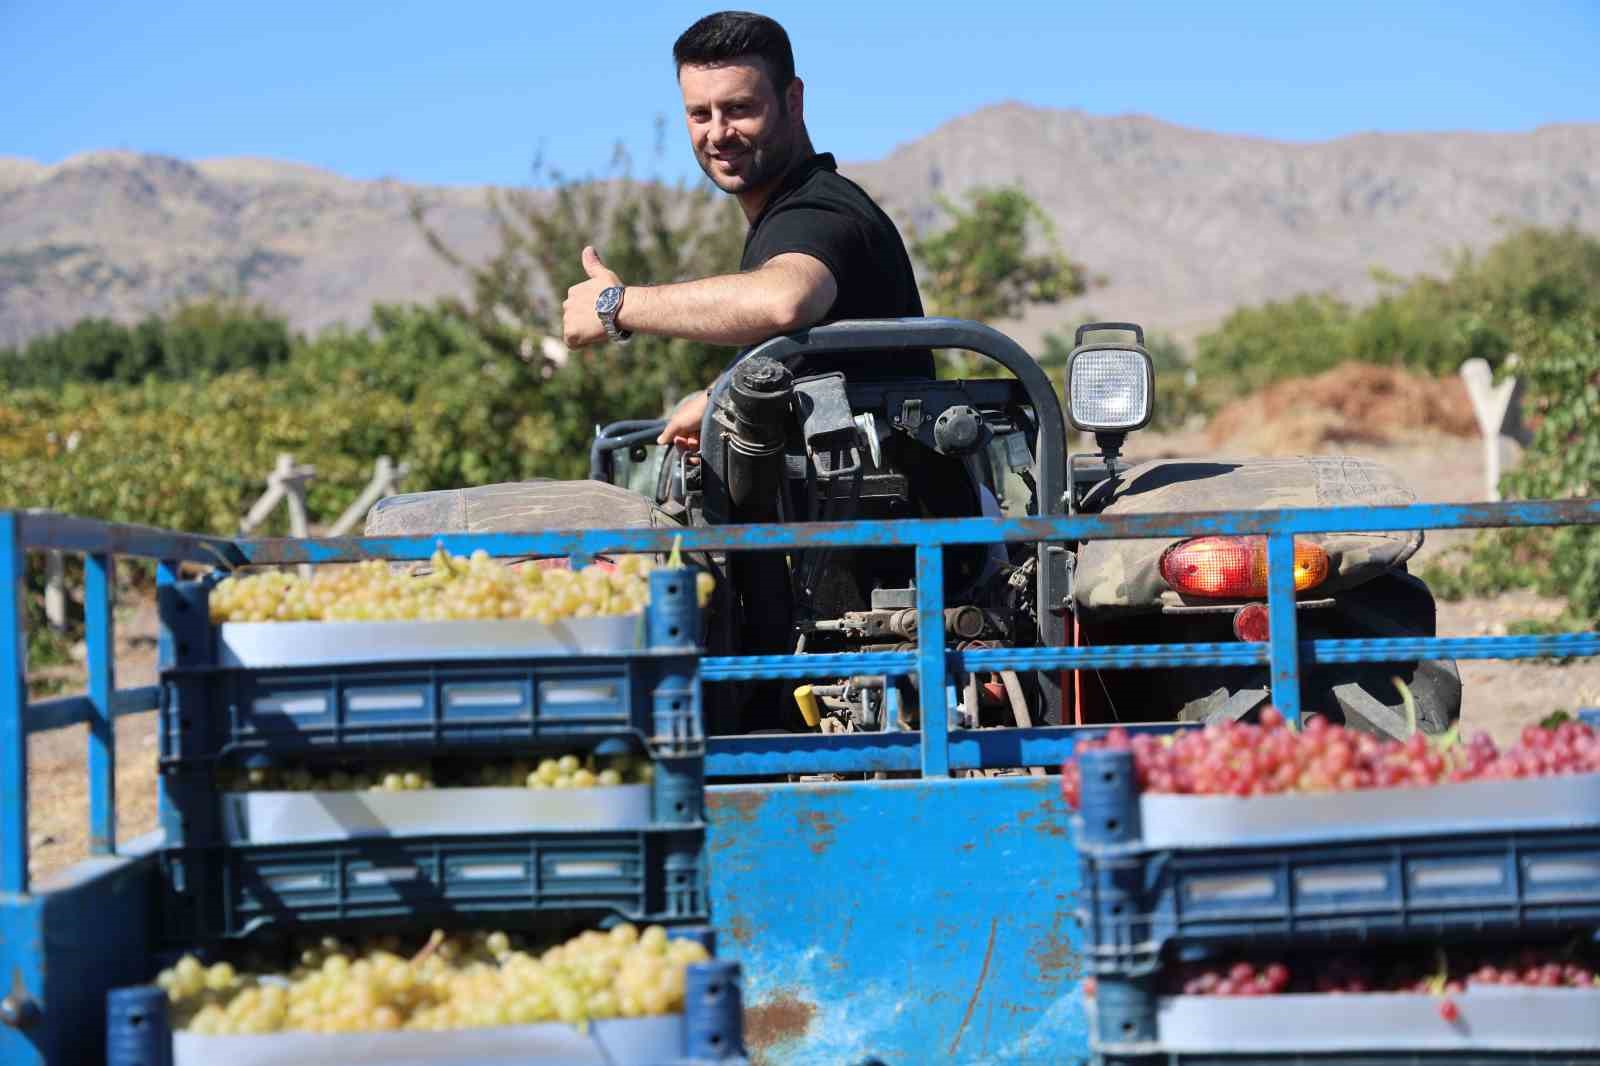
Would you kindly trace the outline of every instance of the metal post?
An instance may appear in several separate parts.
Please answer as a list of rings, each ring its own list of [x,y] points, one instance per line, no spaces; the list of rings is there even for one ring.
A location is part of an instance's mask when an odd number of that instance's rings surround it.
[[[922,772],[925,777],[949,777],[948,723],[949,709],[946,697],[946,678],[947,666],[944,644],[942,546],[935,544],[919,544],[915,550],[918,620],[918,672],[920,723],[922,743]]]
[[[89,849],[91,854],[114,854],[116,843],[115,782],[115,731],[111,702],[115,687],[115,658],[114,625],[110,591],[115,582],[114,558],[107,554],[92,553],[85,556],[85,629],[87,649],[88,695],[94,710],[89,722],[87,761],[89,781]]]
[[[28,892],[29,883],[28,864],[29,847],[27,734],[23,718],[27,708],[26,665],[26,638],[23,607],[26,578],[26,559],[21,540],[19,514],[0,510],[0,586],[7,590],[0,597],[0,894]]]
[[[1292,727],[1298,727],[1301,710],[1301,696],[1294,572],[1294,536],[1287,533],[1267,534],[1267,574],[1269,625],[1269,660],[1272,703]]]
[[[157,776],[157,790],[159,821],[166,839],[170,843],[183,840],[181,816],[169,793],[166,775]],[[177,664],[177,638],[171,626],[165,610],[157,610],[161,620],[158,632],[158,670],[162,673]],[[157,560],[156,575],[157,605],[168,603],[175,594],[175,587],[180,580],[179,561],[172,559]],[[162,698],[163,706],[169,697],[164,678],[160,681],[163,687]]]

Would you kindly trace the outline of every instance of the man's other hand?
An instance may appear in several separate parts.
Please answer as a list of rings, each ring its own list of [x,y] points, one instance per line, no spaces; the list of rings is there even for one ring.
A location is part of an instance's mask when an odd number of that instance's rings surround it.
[[[606,288],[623,284],[620,278],[609,268],[605,266],[592,246],[585,246],[582,252],[582,264],[589,279],[569,288],[563,307],[563,342],[568,349],[578,349],[605,341],[609,338],[596,310],[596,302],[599,295]]]
[[[682,401],[669,417],[666,425],[658,437],[657,444],[670,444],[686,452],[695,453],[699,451],[702,424],[709,400],[707,391],[699,391]]]

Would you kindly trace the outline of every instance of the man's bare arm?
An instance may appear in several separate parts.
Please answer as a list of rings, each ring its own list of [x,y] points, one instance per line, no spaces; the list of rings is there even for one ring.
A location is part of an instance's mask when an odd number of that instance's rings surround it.
[[[619,328],[727,346],[740,346],[758,343],[774,336],[813,325],[825,316],[837,297],[837,284],[831,272],[820,260],[802,253],[785,253],[774,257],[755,271],[670,284],[628,287],[617,320]]]

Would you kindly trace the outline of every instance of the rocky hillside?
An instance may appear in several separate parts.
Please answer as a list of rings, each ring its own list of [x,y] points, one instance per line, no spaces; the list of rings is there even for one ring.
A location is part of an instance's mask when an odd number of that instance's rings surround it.
[[[1053,216],[1062,247],[1109,282],[1071,307],[1045,309],[1013,328],[1025,343],[1089,310],[1191,335],[1240,304],[1324,288],[1360,300],[1375,292],[1371,267],[1409,273],[1438,267],[1450,248],[1485,246],[1516,223],[1569,224],[1600,233],[1600,125],[1549,127],[1517,134],[1439,133],[1358,135],[1320,143],[1286,143],[1186,129],[1141,116],[1099,117],[1005,103],[959,118],[877,160],[842,168],[878,194],[905,226],[936,222],[935,198],[982,184],[1020,182]],[[93,313],[129,319],[200,292],[241,293],[280,307],[301,329],[362,320],[374,300],[424,299],[456,289],[458,278],[423,244],[406,212],[417,192],[434,203],[433,218],[451,243],[471,256],[486,253],[492,242],[483,189],[415,187],[392,181],[356,181],[304,166],[255,158],[188,162],[157,156],[101,151],[50,166],[0,157],[0,344],[11,344]]]
[[[912,219],[927,220],[932,197],[981,184],[1018,182],[1053,216],[1063,247],[1109,281],[1078,305],[1189,334],[1216,321],[1235,306],[1312,290],[1331,290],[1358,301],[1377,291],[1369,271],[1379,266],[1403,275],[1439,268],[1446,253],[1463,246],[1481,249],[1515,224],[1566,225],[1600,233],[1600,124],[1549,127],[1518,134],[1438,133],[1356,135],[1322,143],[1288,143],[1187,129],[1141,116],[1098,118],[1078,112],[1005,104],[964,116],[858,170],[865,182],[897,201]],[[1041,310],[1044,322],[1072,320],[1079,308]]]
[[[457,277],[424,242],[408,214],[412,195],[421,194],[434,205],[429,216],[450,242],[469,255],[486,254],[492,246],[484,189],[415,187],[392,181],[355,181],[302,165],[240,158],[190,163],[167,157],[100,151],[47,167],[18,160],[0,160],[0,345],[11,344],[93,314],[131,320],[181,299],[211,293],[240,294],[282,309],[300,329],[314,330],[335,322],[360,323],[373,302],[427,299],[455,289]]]

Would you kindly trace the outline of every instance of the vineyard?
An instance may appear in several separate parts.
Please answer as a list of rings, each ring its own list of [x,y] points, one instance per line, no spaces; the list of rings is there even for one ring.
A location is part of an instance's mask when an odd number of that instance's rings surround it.
[[[157,1018],[187,1055],[224,1054],[229,1040],[540,1030],[541,1038],[610,1041],[653,1021],[781,1049],[762,1021],[791,994],[770,977],[824,941],[831,973],[876,963],[839,942],[829,900],[793,892],[795,866],[886,863],[909,878],[903,902],[862,922],[878,932],[933,913],[950,929],[931,948],[982,992],[996,936],[1013,937],[993,995],[1054,1002],[1059,1016],[1009,1033],[1080,1041],[1106,1063],[1132,1062],[1154,1045],[1209,1051],[1204,1026],[1235,1017],[1239,1034],[1287,1057],[1320,1050],[1265,1035],[1244,1000],[1324,1013],[1327,996],[1436,1029],[1379,1028],[1388,1040],[1527,1040],[1494,995],[1595,994],[1595,960],[1575,924],[1589,895],[1548,908],[1536,885],[1464,910],[1448,888],[1483,832],[1567,892],[1574,847],[1549,811],[1581,808],[1600,763],[1595,726],[1563,715],[1600,701],[1600,664],[1463,659],[1464,721],[1440,736],[1388,740],[1263,709],[1253,723],[1084,733],[1017,722],[1016,734],[938,718],[929,668],[977,677],[982,657],[1077,651],[943,646],[931,636],[887,655],[919,673],[915,727],[877,736],[704,737],[699,684],[763,678],[773,663],[710,654],[694,644],[710,578],[627,558],[570,570],[425,550],[300,573],[277,548],[190,540],[151,610],[151,569],[122,566],[114,617],[88,561],[68,573],[77,604],[62,634],[38,625],[38,584],[28,587],[35,693],[105,684],[103,609],[114,633],[115,686],[160,707],[88,729],[93,783],[82,787],[82,725],[27,738],[27,881],[44,885],[114,831],[127,837],[156,827],[159,778],[165,843],[144,866],[163,950],[78,984],[114,981],[112,1032]],[[293,339],[288,351],[171,374],[163,357],[139,381],[113,380],[95,359],[64,361],[80,378],[14,388],[0,405],[0,509],[24,505],[230,536],[281,452],[316,462],[307,505],[323,525],[362,491],[375,454],[404,458],[413,490],[582,473],[593,420],[657,413],[697,355],[627,383],[620,355],[528,356],[475,307],[379,308],[372,329]],[[1138,440],[1135,455],[1304,450],[1378,456],[1433,502],[1476,494],[1476,446],[1449,366],[1462,353],[1515,349],[1497,363],[1523,380],[1530,433],[1503,486],[1515,498],[1590,496],[1600,469],[1600,309],[1558,284],[1508,294],[1482,282],[1530,262],[1565,271],[1573,235],[1520,236],[1444,284],[1419,279],[1369,310],[1300,305],[1243,311],[1203,342],[1194,366],[1214,373],[1179,393],[1186,418]],[[1441,593],[1440,633],[1584,632],[1600,612],[1600,544],[1591,525],[1534,528],[1447,533],[1417,559]],[[1384,937],[1382,950],[1351,951],[1348,918],[1317,901],[1317,870],[1342,864],[1366,894],[1360,934]],[[1013,870],[990,909],[951,914],[929,888],[1003,863]],[[563,634],[489,656],[484,637],[453,646],[444,630],[505,622]],[[1026,901],[1082,885],[1086,934],[1071,941]],[[751,980],[752,1011],[737,1022],[738,970],[702,938],[713,900]],[[1558,1041],[1581,1040],[1590,1001],[1538,999],[1534,1013]],[[1250,362],[1264,336],[1334,345],[1341,359]],[[1371,840],[1398,841],[1406,870],[1443,871],[1402,894],[1376,867]],[[1413,318],[1453,325],[1379,359],[1372,331]],[[1325,811],[1288,836],[1271,813],[1332,800],[1343,803],[1337,832]],[[207,561],[244,550],[277,567],[216,581]],[[1502,826],[1471,823],[1472,798],[1503,787]],[[1262,804],[1219,830],[1192,803]],[[53,723],[92,721],[71,698],[49,705]],[[530,554],[592,554],[544,533]],[[984,790],[929,820],[951,785]],[[252,660],[252,627],[288,650]],[[363,633],[360,654],[342,656],[334,629]],[[832,1004],[833,1019],[806,1047],[851,1032]],[[1080,957],[1088,979],[1035,960]],[[621,619],[596,647],[582,625]],[[71,1042],[57,997],[50,1039]],[[1297,881],[1294,895],[1274,894],[1278,868]],[[1497,935],[1469,946],[1455,935],[1468,928]],[[1260,391],[1228,396],[1227,381],[1250,380]],[[968,1025],[938,1035],[954,1053]],[[1391,810],[1394,789],[1422,798]]]

